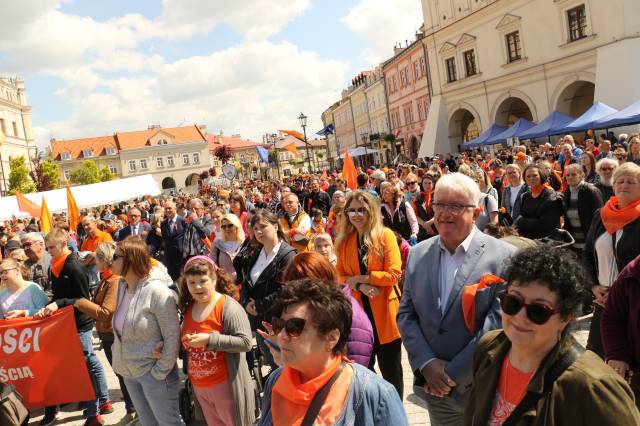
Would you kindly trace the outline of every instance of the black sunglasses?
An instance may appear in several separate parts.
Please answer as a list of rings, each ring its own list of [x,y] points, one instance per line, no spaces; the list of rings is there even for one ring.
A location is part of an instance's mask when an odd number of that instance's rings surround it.
[[[230,229],[234,228],[234,225],[230,224],[224,224],[226,225],[221,225],[221,228],[227,230],[225,229]]]
[[[277,335],[284,329],[288,336],[294,338],[299,337],[302,333],[306,324],[306,320],[301,318],[290,318],[286,320],[286,321],[278,317],[273,317],[271,323],[274,334]]]
[[[506,293],[499,294],[500,305],[504,313],[511,316],[517,315],[524,306],[527,318],[535,324],[542,325],[549,321],[551,316],[557,313],[557,311],[546,305],[539,303],[526,304],[520,297]]]

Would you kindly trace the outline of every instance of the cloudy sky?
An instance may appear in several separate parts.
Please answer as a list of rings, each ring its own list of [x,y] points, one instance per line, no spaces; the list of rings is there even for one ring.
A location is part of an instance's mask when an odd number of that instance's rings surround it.
[[[4,2],[0,30],[0,76],[22,76],[26,83],[28,102],[32,105],[34,131],[38,145],[46,145],[51,137],[59,139],[95,136],[120,131],[145,129],[150,123],[170,127],[182,124],[205,123],[209,132],[239,133],[256,140],[265,132],[283,128],[298,128],[296,118],[302,110],[309,118],[309,134],[322,128],[320,113],[338,99],[341,91],[357,73],[388,58],[395,42],[411,38],[423,20],[419,0],[21,0]]]

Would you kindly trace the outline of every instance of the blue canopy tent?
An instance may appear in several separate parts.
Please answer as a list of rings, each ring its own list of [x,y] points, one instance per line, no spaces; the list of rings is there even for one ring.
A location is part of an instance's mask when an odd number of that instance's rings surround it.
[[[638,101],[615,113],[597,120],[595,124],[596,128],[610,128],[640,123],[640,101]]]
[[[606,126],[596,126],[597,121],[619,111],[601,102],[597,102],[583,114],[565,127],[557,129],[553,134],[570,133],[582,131],[590,129],[597,129],[606,128]]]
[[[485,145],[497,144],[504,143],[510,138],[519,137],[519,133],[520,134],[530,129],[535,126],[535,123],[529,121],[523,118],[519,118],[512,126],[500,133],[487,140],[484,144]]]
[[[504,131],[506,129],[495,124],[494,124],[480,135],[476,138],[463,143],[462,146],[463,149],[473,148],[487,144],[485,142],[490,138]]]
[[[519,139],[532,139],[546,137],[555,134],[556,131],[565,127],[575,119],[575,118],[554,110],[553,112],[538,124],[518,135]]]

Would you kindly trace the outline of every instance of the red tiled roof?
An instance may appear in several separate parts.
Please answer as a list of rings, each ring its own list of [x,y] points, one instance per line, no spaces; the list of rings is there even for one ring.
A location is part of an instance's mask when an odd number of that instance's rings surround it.
[[[254,142],[254,141],[242,139],[241,137],[231,137],[222,135],[208,134],[207,133],[206,137],[209,147],[209,151],[213,151],[218,147],[222,145],[227,145],[233,150],[237,150],[254,148],[261,145],[261,144]]]
[[[54,141],[50,142],[52,154],[54,160],[60,160],[60,154],[64,152],[69,152],[72,160],[83,158],[82,151],[88,149],[93,150],[93,157],[97,157],[106,155],[106,147],[113,147],[118,152],[123,150],[140,148],[149,145],[149,140],[160,132],[167,134],[166,140],[171,144],[179,144],[207,140],[198,126],[192,126],[169,128],[158,128],[140,131],[124,132],[119,132],[113,135],[79,139]]]
[[[68,152],[72,160],[83,158],[82,150],[91,149],[93,153],[93,157],[97,157],[106,155],[106,148],[111,147],[118,151],[118,147],[114,135],[110,136],[107,136],[70,140],[53,141],[50,143],[52,156],[54,160],[60,160],[61,153]]]

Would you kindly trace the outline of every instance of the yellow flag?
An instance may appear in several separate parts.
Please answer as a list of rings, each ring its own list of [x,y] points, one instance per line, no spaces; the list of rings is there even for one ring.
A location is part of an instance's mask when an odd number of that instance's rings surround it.
[[[71,190],[70,185],[68,181],[66,181],[67,199],[67,211],[69,223],[70,231],[75,232],[80,221],[80,216],[79,211]]]
[[[43,196],[42,201],[41,210],[40,214],[41,218],[40,220],[41,230],[45,235],[50,232],[52,228],[52,221],[46,201],[46,200]]]

